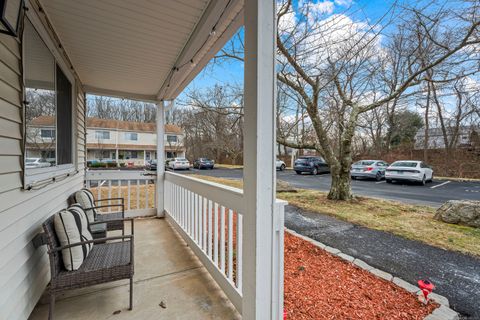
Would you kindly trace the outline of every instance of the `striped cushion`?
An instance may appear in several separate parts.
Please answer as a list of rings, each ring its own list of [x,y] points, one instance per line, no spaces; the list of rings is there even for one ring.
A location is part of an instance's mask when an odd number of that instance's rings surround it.
[[[87,189],[82,189],[74,193],[74,202],[79,204],[81,207],[86,209],[89,208],[93,208],[95,205],[94,201],[94,197],[91,191]],[[94,209],[89,209],[84,211],[86,212],[89,222],[94,222],[96,219],[97,211]]]
[[[55,231],[61,246],[77,243],[78,242],[92,240],[92,236],[88,228],[88,221],[85,211],[78,205],[73,205],[66,209],[62,210],[55,215],[54,220]],[[62,251],[62,256],[65,268],[70,271],[78,269],[88,255],[94,244],[86,244],[64,249]]]

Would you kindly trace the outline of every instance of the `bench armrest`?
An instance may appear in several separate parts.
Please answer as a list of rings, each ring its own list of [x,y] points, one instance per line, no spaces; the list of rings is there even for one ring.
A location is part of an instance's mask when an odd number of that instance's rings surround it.
[[[118,198],[106,198],[102,199],[94,200],[94,203],[102,202],[107,201],[120,201],[123,206],[124,204],[124,198],[122,198],[116,197]]]
[[[107,241],[116,240],[124,240],[128,239],[132,241],[133,244],[134,235],[125,235],[123,236],[118,236],[108,237],[90,240],[82,241],[58,247],[53,248],[48,250],[49,253],[57,252],[66,249],[70,248],[87,244],[104,243]]]
[[[122,217],[124,216],[124,212],[125,212],[123,204],[109,204],[107,205],[100,205],[92,207],[86,208],[84,208],[85,212],[87,210],[96,209],[117,207],[121,207]],[[100,213],[98,214],[103,214],[101,213]]]
[[[126,222],[130,221],[131,229],[131,233],[133,236],[134,232],[134,219],[132,218],[126,218],[122,219],[114,219],[102,221],[97,221],[89,223],[89,225],[106,224],[112,222]]]

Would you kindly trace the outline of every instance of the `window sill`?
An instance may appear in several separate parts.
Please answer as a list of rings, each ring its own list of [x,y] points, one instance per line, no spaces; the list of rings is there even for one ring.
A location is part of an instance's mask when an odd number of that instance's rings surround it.
[[[43,185],[47,185],[56,181],[57,178],[63,177],[67,177],[77,173],[76,168],[74,164],[66,164],[44,168],[25,169],[24,184],[24,190],[31,190],[36,188],[34,187],[41,185],[43,188]]]

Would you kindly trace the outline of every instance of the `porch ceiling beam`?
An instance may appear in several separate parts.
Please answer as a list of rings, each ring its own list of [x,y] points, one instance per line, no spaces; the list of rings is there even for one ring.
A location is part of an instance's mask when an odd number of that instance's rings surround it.
[[[164,81],[157,95],[157,100],[170,100],[175,98],[206,65],[208,62],[231,37],[238,29],[242,25],[243,19],[243,14],[241,14],[243,7],[243,0],[212,0],[208,6],[176,61],[172,68],[176,67],[179,69],[170,73]],[[193,64],[189,61],[193,60]],[[216,31],[212,32],[213,28]]]
[[[129,92],[118,91],[101,88],[84,85],[82,90],[87,93],[106,96],[136,100],[147,102],[157,103],[158,100],[155,95],[148,95],[140,94]]]

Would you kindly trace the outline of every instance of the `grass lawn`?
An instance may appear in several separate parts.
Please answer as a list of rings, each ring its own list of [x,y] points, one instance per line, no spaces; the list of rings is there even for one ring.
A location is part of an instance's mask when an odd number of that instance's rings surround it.
[[[219,168],[236,169],[242,169],[243,167],[243,165],[239,165],[225,164],[215,164],[215,167]]]
[[[444,223],[433,219],[435,209],[429,207],[404,204],[398,202],[359,197],[349,202],[327,200],[325,192],[301,189],[296,188],[297,192],[286,192],[278,193],[278,198],[282,199],[305,210],[326,214],[373,229],[385,231],[442,248],[480,256],[480,229]],[[239,180],[193,175],[198,178],[235,187],[242,188],[243,182]]]

